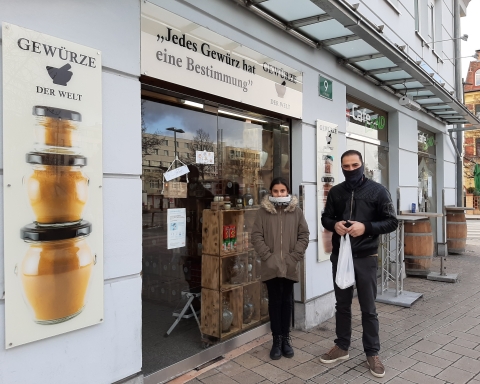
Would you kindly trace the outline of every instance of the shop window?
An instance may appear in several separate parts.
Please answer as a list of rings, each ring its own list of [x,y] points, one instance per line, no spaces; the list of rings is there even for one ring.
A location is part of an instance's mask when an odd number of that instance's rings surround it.
[[[480,138],[476,138],[475,141],[475,154],[476,156],[480,156]]]
[[[422,129],[418,129],[418,152],[435,156],[436,154],[436,141],[435,134],[431,132]]]
[[[151,101],[142,100],[142,111],[146,134],[153,135],[157,132],[163,132],[157,137],[167,139],[161,143],[167,145],[169,141],[174,142],[173,133],[164,129],[173,125],[186,133],[177,133],[174,148],[182,141],[182,160],[189,168],[186,197],[178,198],[160,194],[164,186],[161,173],[148,173],[143,176],[142,213],[142,253],[143,269],[142,289],[143,333],[147,336],[142,343],[143,355],[142,372],[147,375],[185,359],[203,351],[201,336],[194,317],[183,319],[167,338],[162,337],[177,319],[173,314],[181,312],[188,299],[182,292],[200,292],[202,288],[203,262],[205,256],[203,250],[202,237],[204,226],[203,211],[210,208],[215,196],[229,197],[232,205],[232,218],[241,209],[244,213],[243,228],[237,228],[238,233],[249,233],[261,199],[265,196],[273,177],[281,176],[290,181],[290,132],[288,122],[264,118],[270,122],[260,124],[242,119],[220,116]],[[169,247],[169,229],[167,225],[169,210],[174,208],[185,208],[185,247]],[[214,164],[197,164],[195,154],[196,148],[214,153]],[[196,296],[191,305],[200,317],[202,303]],[[171,161],[161,161],[162,171],[171,165]],[[250,209],[243,209],[246,202],[254,201]],[[186,176],[171,181],[186,183]],[[248,236],[244,236],[243,242],[248,243]],[[165,157],[169,155],[168,150],[164,150]],[[229,224],[234,224],[231,218]]]
[[[346,106],[347,132],[382,141],[388,142],[388,113],[351,96],[347,95]]]
[[[420,6],[419,4],[421,0],[414,0],[414,8],[415,26],[415,30],[416,32],[420,32]]]

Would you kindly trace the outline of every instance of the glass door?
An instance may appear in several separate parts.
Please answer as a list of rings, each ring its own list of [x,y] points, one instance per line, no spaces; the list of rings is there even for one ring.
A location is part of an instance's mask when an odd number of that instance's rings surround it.
[[[175,104],[172,97],[172,105],[146,99],[142,100],[142,124],[143,186],[142,213],[143,245],[142,249],[143,271],[142,297],[143,301],[143,373],[148,375],[201,352],[205,346],[199,326],[189,305],[190,300],[198,319],[201,313],[202,265],[203,247],[202,243],[203,211],[220,198],[231,201],[232,208],[245,209],[245,226],[251,226],[261,200],[268,192],[271,180],[278,175],[290,179],[290,133],[288,125],[266,118],[250,119],[234,113],[228,115],[205,113],[202,108],[188,108]],[[183,208],[186,215],[185,246],[169,248],[169,229],[167,219],[170,209]],[[188,166],[189,174],[164,183],[165,172],[183,165]],[[196,160],[199,153],[213,155],[213,162],[207,164]],[[182,196],[171,196],[172,187],[178,188]],[[184,308],[187,308],[183,318],[174,326],[176,320]]]

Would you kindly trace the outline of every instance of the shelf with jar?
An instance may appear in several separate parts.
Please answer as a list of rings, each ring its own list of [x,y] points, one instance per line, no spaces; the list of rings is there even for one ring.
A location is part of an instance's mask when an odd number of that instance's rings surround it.
[[[225,257],[221,257],[203,254],[202,259],[202,287],[221,291],[225,291],[238,286],[242,286],[246,284],[260,280],[261,276],[261,261],[254,251],[250,251]]]
[[[216,211],[208,209],[204,209],[203,214],[202,245],[202,253],[214,256],[229,256],[233,254],[239,254],[243,252],[243,242],[237,240],[243,238],[244,218],[244,210],[220,210]]]
[[[227,339],[243,331],[253,328],[269,318],[262,315],[261,298],[261,293],[262,285],[260,281],[253,282],[221,292],[217,290],[202,288],[201,327],[201,331],[204,336],[210,337],[215,339],[215,341]]]

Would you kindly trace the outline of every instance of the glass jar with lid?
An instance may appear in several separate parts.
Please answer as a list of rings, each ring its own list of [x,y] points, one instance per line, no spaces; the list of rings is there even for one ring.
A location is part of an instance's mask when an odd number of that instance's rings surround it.
[[[36,116],[35,135],[35,149],[42,152],[72,154],[77,154],[79,146],[79,137],[78,130],[81,119],[81,114],[77,112],[69,110],[47,106],[42,106],[38,105],[33,107],[33,115]]]
[[[33,313],[34,321],[39,324],[54,324],[66,321],[80,314],[86,303],[87,292],[95,262],[95,258],[86,240],[92,229],[92,225],[87,220],[69,227],[45,228],[30,224],[21,229],[21,238],[30,245],[17,273],[19,273],[26,302]]]
[[[79,222],[82,218],[84,207],[87,201],[89,180],[84,174],[81,168],[87,164],[87,159],[79,155],[69,155],[35,152],[31,152],[26,155],[26,161],[32,165],[33,171],[28,177],[24,179],[27,189],[29,201],[35,215],[37,224],[49,226],[61,226]]]

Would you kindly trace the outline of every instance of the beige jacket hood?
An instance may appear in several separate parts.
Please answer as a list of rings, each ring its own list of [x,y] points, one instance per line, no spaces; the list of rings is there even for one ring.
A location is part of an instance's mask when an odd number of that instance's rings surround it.
[[[304,257],[305,251],[308,246],[309,240],[309,232],[307,224],[302,211],[298,206],[298,200],[296,196],[292,196],[290,203],[286,206],[276,206],[269,200],[269,196],[265,196],[261,203],[261,208],[258,210],[251,235],[253,247],[262,260],[261,275],[263,281],[269,280],[276,277],[282,277],[295,281],[299,281],[299,263]]]

